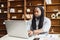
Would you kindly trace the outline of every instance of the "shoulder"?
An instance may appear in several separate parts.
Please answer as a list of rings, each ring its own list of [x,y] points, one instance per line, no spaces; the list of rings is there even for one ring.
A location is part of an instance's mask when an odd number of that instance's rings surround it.
[[[50,21],[51,20],[47,17],[44,17],[44,20]]]
[[[44,17],[44,23],[48,22],[49,24],[51,21],[48,17]]]
[[[44,17],[44,23],[43,21],[44,25],[46,23],[51,23],[51,21],[48,17]],[[30,25],[32,23],[32,19],[31,19],[27,21]]]

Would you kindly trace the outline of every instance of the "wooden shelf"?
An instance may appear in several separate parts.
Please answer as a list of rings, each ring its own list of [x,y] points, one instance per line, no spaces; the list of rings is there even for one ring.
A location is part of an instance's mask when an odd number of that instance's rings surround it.
[[[11,8],[23,8],[25,6],[10,6],[12,7],[8,7]]]
[[[26,6],[28,7],[33,7],[40,6],[44,6],[44,4],[40,5],[30,5],[32,6],[28,5]]]
[[[0,13],[1,14],[8,14],[6,13]]]
[[[7,20],[7,18],[0,18],[0,19],[5,20]]]
[[[52,25],[50,30],[54,29],[53,30],[52,32],[48,32],[51,34],[60,34],[60,30],[59,32],[60,28],[60,19],[55,18],[57,19],[52,19],[51,16],[54,12],[55,14],[59,12],[58,10],[60,10],[60,0],[51,0],[52,2],[52,4],[46,4],[45,7],[46,7],[45,10],[46,8],[45,14],[46,12],[46,17],[50,18],[51,19],[51,23]],[[53,10],[57,10],[58,11],[53,11]],[[54,32],[53,33],[53,31],[54,31]]]
[[[53,25],[51,26],[60,27],[60,25]]]
[[[56,3],[54,4],[47,4],[47,6],[60,6],[60,3]]]
[[[5,35],[7,31],[5,30],[0,30],[0,33],[3,33],[3,31]]]
[[[26,0],[29,1],[45,1],[43,0]]]
[[[1,19],[8,19],[6,18],[0,18]],[[5,12],[5,14],[6,14],[6,13]]]
[[[6,29],[0,29],[0,31],[6,31]]]
[[[10,20],[25,20],[23,18],[21,19],[16,19],[18,18],[14,19],[10,18]]]
[[[33,14],[32,10],[31,12],[25,12],[28,14]]]
[[[58,18],[54,19],[50,19],[53,20],[60,20],[60,19],[56,19]]]
[[[0,7],[0,9],[6,9],[8,7]]]
[[[7,1],[0,1],[0,3],[7,3]]]
[[[6,13],[0,13],[1,14],[8,14]]]
[[[24,0],[18,0],[20,1],[15,0],[17,1],[7,1],[10,2],[24,2]]]
[[[60,34],[60,32],[52,32],[54,33],[50,32],[48,33],[51,34]]]
[[[55,11],[48,12],[48,11],[45,13],[57,13],[59,11],[53,12]]]
[[[0,24],[0,26],[3,25],[1,26],[5,26],[5,24]],[[0,20],[1,20],[1,19],[0,18]]]
[[[30,20],[32,18],[26,18],[26,20]]]
[[[9,13],[12,14],[23,14],[25,13],[21,13],[15,12],[17,13]]]

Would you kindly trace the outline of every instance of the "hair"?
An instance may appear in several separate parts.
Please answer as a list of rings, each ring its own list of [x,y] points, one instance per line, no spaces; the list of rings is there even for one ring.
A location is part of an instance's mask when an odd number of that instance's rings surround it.
[[[39,19],[38,29],[41,29],[43,27],[44,15],[44,8],[43,10],[42,6],[37,6],[41,11],[41,15],[39,17],[40,21]],[[36,18],[34,14],[34,12],[35,8],[34,7],[33,13],[33,17],[31,27],[32,29],[30,30],[36,30],[36,22],[35,18]]]

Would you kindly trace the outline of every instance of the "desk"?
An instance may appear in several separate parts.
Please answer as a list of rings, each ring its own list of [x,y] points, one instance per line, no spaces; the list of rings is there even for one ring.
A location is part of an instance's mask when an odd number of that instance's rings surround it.
[[[40,40],[60,40],[60,35],[59,37],[60,34],[51,34],[45,35],[33,36],[27,39],[18,38],[14,37],[9,37],[8,34],[6,35],[1,38],[0,39],[1,40],[32,40],[36,37],[40,37]]]

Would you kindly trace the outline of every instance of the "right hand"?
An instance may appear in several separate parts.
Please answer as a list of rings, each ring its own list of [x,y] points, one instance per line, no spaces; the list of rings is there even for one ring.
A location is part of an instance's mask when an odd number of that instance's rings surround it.
[[[29,30],[31,31],[28,31],[28,35],[31,36],[33,35],[33,31]]]

